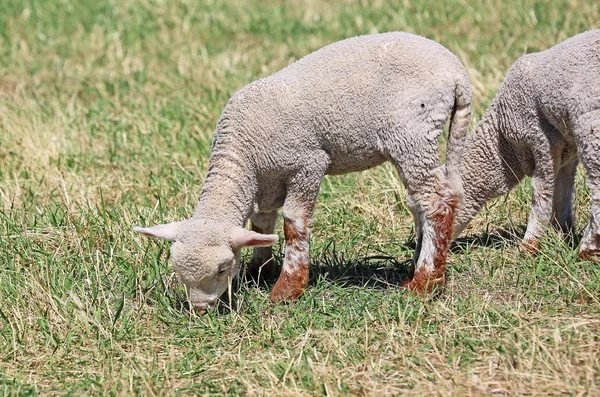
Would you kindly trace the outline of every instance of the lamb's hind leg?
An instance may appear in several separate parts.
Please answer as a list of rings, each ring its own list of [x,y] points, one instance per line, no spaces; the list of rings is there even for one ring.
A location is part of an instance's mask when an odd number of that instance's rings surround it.
[[[319,152],[311,156],[312,163],[306,165],[294,175],[288,183],[283,209],[284,225],[284,232],[286,243],[284,262],[280,275],[271,293],[271,300],[277,303],[284,301],[293,301],[297,300],[308,284],[309,274],[309,256],[310,224],[316,199],[319,191],[321,180],[326,171],[329,164],[328,154]]]
[[[433,174],[433,182],[427,192],[422,191],[415,194],[420,208],[420,244],[418,244],[419,252],[415,252],[416,257],[412,278],[402,285],[407,289],[422,293],[443,285],[445,281],[446,262],[448,251],[452,236],[452,230],[457,202],[456,196],[447,183],[444,173],[438,168]]]
[[[415,253],[412,275],[402,286],[407,289],[421,294],[445,283],[446,258],[452,235],[452,228],[457,202],[455,194],[450,188],[443,170],[439,165],[436,140],[417,135],[409,144],[392,157],[406,187],[409,197],[408,201],[413,203],[411,210],[415,219],[420,251]]]
[[[583,165],[586,170],[586,183],[591,195],[592,205],[590,219],[589,223],[584,233],[580,248],[579,257],[583,259],[593,259],[600,260],[600,109],[586,114],[580,127],[578,136],[580,140],[578,144],[580,156]]]
[[[254,247],[253,254],[248,269],[248,275],[258,281],[260,279],[265,279],[269,280],[273,278],[274,274],[274,262],[271,247]],[[272,234],[274,229],[277,218],[277,211],[272,211],[253,214],[251,217],[251,227],[253,231],[263,234]]]

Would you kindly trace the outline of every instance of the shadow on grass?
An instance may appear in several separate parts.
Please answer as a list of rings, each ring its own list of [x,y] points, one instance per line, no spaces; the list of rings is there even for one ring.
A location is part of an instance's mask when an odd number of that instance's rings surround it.
[[[412,253],[416,246],[414,240],[399,244],[407,254],[404,259],[384,254],[371,256],[353,257],[351,252],[347,258],[345,253],[337,251],[334,245],[330,244],[319,254],[311,257],[311,262],[309,286],[314,286],[320,278],[338,285],[347,286],[356,286],[364,288],[379,289],[400,288],[401,284],[407,277],[410,271]],[[526,230],[526,225],[515,226],[500,228],[477,235],[459,238],[450,246],[450,251],[455,254],[461,255],[476,247],[482,247],[498,249],[507,246],[517,248]],[[283,260],[283,253],[280,248],[274,255],[276,264],[274,276],[267,279],[256,280],[248,279],[241,282],[234,283],[234,291],[237,291],[242,283],[263,289],[266,293],[270,292],[280,273]],[[576,247],[582,235],[566,235],[567,241],[572,247]],[[219,312],[228,311],[221,304]]]
[[[352,252],[346,253],[337,251],[334,244],[329,244],[320,254],[311,256],[311,264],[309,285],[315,285],[317,280],[321,278],[336,284],[348,286],[357,286],[376,289],[386,289],[392,287],[399,287],[409,274],[412,255],[416,247],[415,241],[412,239],[399,245],[406,254],[404,258],[384,254],[371,256],[355,257]],[[503,245],[518,246],[522,236],[525,231],[525,225],[510,229],[499,229],[478,235],[460,238],[451,245],[450,252],[457,254],[463,254],[474,247],[488,247],[499,248]],[[281,270],[281,265],[283,261],[283,251],[273,252],[276,259],[275,278],[248,281],[268,292],[272,288]]]
[[[335,245],[330,244],[318,254],[311,255],[311,261],[309,285],[316,285],[316,280],[323,279],[340,285],[353,286],[358,286],[377,289],[382,289],[392,287],[399,287],[408,275],[410,269],[412,253],[411,243],[404,243],[399,246],[409,253],[398,257],[385,254],[357,257],[351,252],[347,254],[336,250]],[[255,286],[270,291],[279,276],[283,259],[283,252],[275,252],[275,276],[257,281],[252,279],[245,281]]]
[[[453,242],[450,248],[450,252],[457,254],[463,254],[470,249],[474,247],[483,247],[499,249],[503,246],[513,247],[517,249],[526,231],[526,225],[512,226],[504,228],[499,228],[491,232],[486,232],[476,236],[472,236],[462,237]],[[582,234],[576,233],[564,233],[559,232],[559,236],[563,238],[566,245],[573,249],[578,247],[582,238]],[[546,238],[550,232],[548,229],[545,234]]]
[[[392,287],[399,287],[409,274],[411,262],[411,258],[403,260],[393,256],[381,255],[368,256],[360,258],[347,258],[342,254],[334,250],[324,253],[315,259],[311,268],[311,281],[322,278],[335,283],[347,286],[357,286],[375,289],[386,289]]]
[[[526,230],[526,226],[522,225],[520,226],[505,228],[500,228],[490,232],[485,232],[479,235],[473,236],[468,236],[459,238],[452,243],[449,251],[456,254],[462,254],[470,248],[475,247],[500,248],[505,245],[517,247],[519,244]]]
[[[327,247],[322,254],[311,259],[311,283],[322,277],[334,283],[355,286],[361,286],[378,289],[393,287],[399,287],[409,274],[412,254],[416,247],[416,242],[412,239],[400,245],[404,250],[409,252],[405,260],[393,256],[381,255],[358,258],[346,258],[344,254],[338,252],[333,248]],[[518,247],[526,228],[522,225],[517,227],[501,228],[478,235],[460,238],[453,242],[450,248],[450,252],[460,255],[475,247],[501,248],[503,246],[511,246]]]

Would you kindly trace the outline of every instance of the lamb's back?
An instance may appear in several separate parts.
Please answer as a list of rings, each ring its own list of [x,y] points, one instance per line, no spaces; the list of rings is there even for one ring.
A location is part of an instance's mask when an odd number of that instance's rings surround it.
[[[544,51],[525,56],[526,64],[530,71],[535,85],[536,97],[541,108],[545,110],[547,114],[561,119],[557,122],[567,123],[572,122],[582,114],[600,107],[600,30],[592,30],[572,37]]]
[[[464,69],[458,58],[443,46],[426,38],[403,32],[393,32],[382,34],[359,36],[331,44],[304,57],[278,72],[264,79],[265,83],[273,84],[275,90],[286,90],[293,104],[303,104],[312,111],[321,109],[328,110],[332,102],[340,106],[357,107],[371,113],[378,109],[401,106],[411,102],[422,92],[448,85],[454,86],[456,72]],[[389,98],[394,98],[396,103],[390,103]]]
[[[275,146],[284,159],[289,154],[298,155],[298,148],[322,148],[331,154],[333,166],[328,172],[341,173],[365,169],[385,161],[381,141],[387,139],[383,134],[397,126],[408,133],[417,134],[433,130],[446,120],[454,104],[454,97],[457,81],[468,81],[464,67],[455,55],[438,43],[416,35],[400,32],[355,37],[331,44],[300,59],[277,73],[254,82],[243,88],[233,96],[226,109],[255,140]],[[345,162],[338,167],[334,166],[336,162]]]

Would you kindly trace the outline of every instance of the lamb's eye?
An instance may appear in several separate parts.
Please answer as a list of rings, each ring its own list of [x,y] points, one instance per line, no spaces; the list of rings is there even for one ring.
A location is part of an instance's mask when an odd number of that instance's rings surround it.
[[[220,267],[217,274],[220,276],[225,274],[227,272],[227,268],[225,267]]]

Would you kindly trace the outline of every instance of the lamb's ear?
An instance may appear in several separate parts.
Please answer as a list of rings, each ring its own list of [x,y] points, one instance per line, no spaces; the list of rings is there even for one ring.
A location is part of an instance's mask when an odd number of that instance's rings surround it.
[[[243,227],[238,227],[233,230],[231,238],[232,245],[238,248],[246,246],[250,246],[265,247],[273,245],[274,243],[278,241],[278,235],[274,234],[262,234],[242,228]]]
[[[146,228],[138,227],[137,226],[133,228],[134,231],[150,237],[168,240],[169,241],[174,241],[178,235],[180,227],[183,222],[174,222],[166,224],[161,224],[151,227]]]

